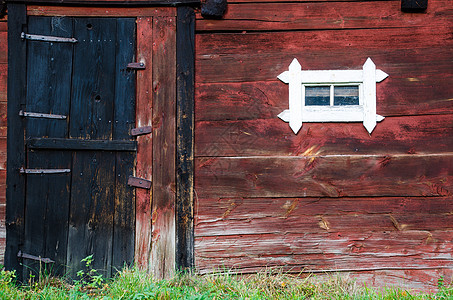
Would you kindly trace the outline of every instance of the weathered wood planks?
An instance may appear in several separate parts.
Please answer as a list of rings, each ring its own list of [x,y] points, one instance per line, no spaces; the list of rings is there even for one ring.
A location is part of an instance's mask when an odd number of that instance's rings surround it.
[[[27,14],[37,16],[80,16],[85,17],[89,16],[94,17],[144,17],[167,16],[176,16],[174,8],[168,7],[159,7],[158,9],[151,7],[128,7],[127,9],[115,7],[87,7],[79,8],[81,7],[58,6],[43,6],[31,5],[27,7]]]
[[[156,278],[168,278],[175,269],[175,238],[176,230],[175,217],[176,181],[175,159],[176,155],[176,62],[176,17],[158,17],[153,19],[153,34],[154,38],[153,47],[153,138],[153,176],[152,227],[152,244],[150,260],[150,270]]]
[[[26,10],[25,5],[9,3],[8,6],[8,46],[15,49],[14,54],[10,50],[8,53],[8,67],[9,71],[8,86],[8,98],[17,100],[8,102],[8,136],[23,136],[24,125],[17,113],[25,103],[26,93],[26,45],[21,41],[20,36],[22,28],[26,23]],[[7,244],[5,252],[5,264],[9,270],[15,269],[18,277],[22,277],[22,270],[16,256],[19,250],[19,245],[23,243],[24,222],[23,215],[25,200],[25,178],[16,171],[25,163],[24,141],[20,139],[8,141],[7,152],[16,154],[8,157],[7,171],[8,175],[7,180],[7,211],[6,209]]]
[[[177,83],[176,142],[177,146],[176,153],[176,258],[176,267],[180,270],[182,270],[194,267],[194,235],[193,231],[194,179],[194,163],[193,161],[194,155],[194,70],[195,50],[194,46],[195,40],[195,17],[194,10],[189,7],[179,7],[178,13],[176,33],[177,65]]]
[[[449,153],[453,147],[453,140],[451,136],[453,129],[453,120],[451,115],[423,115],[417,116],[387,117],[375,130],[371,136],[362,128],[360,123],[346,123],[341,126],[337,124],[321,123],[305,124],[296,136],[288,129],[287,124],[276,118],[248,120],[222,121],[202,121],[196,122],[196,142],[195,155],[199,157],[224,156],[296,156],[319,155],[331,155],[340,154],[345,155],[384,154],[412,154],[435,153]],[[265,110],[264,106],[256,110]],[[249,111],[253,112],[253,105]],[[437,143],[432,143],[434,138]]]
[[[258,3],[254,1],[244,1],[244,3],[229,3],[227,12],[221,20],[211,20],[202,18],[201,14],[197,13],[197,31],[201,32],[208,31],[257,31],[298,30],[341,29],[363,28],[404,27],[425,26],[427,22],[431,25],[443,22],[444,18],[451,18],[452,13],[447,0],[435,0],[429,2],[429,9],[423,14],[408,14],[401,11],[401,1],[396,1],[342,2],[313,1],[307,2],[277,3],[278,1],[265,1]],[[441,14],[443,18],[438,18]]]
[[[339,155],[325,156],[313,154],[297,157],[225,157],[197,158],[196,163],[196,189],[199,197],[313,197],[372,196],[452,196],[452,171],[453,156],[450,152],[446,154],[420,155],[377,155],[373,156],[347,155]]]
[[[152,82],[153,70],[153,63],[152,46],[148,42],[153,40],[153,25],[152,18],[139,17],[137,20],[137,61],[145,63],[149,68],[137,72],[137,86],[136,95],[137,99],[136,112],[136,127],[152,126],[153,104]],[[151,245],[151,208],[152,190],[136,189],[136,204],[135,253],[135,263],[139,269],[147,270],[149,265],[149,260]],[[152,162],[153,158],[152,149],[152,135],[141,135],[137,137],[137,161],[136,165],[135,176],[148,180],[152,179],[153,166]]]

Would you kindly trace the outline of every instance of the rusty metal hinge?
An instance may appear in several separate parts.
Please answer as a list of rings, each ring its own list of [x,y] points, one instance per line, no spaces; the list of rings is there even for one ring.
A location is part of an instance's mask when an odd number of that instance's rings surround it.
[[[141,62],[135,62],[131,63],[128,63],[127,68],[128,69],[132,69],[141,70],[146,69],[146,67],[145,63]]]
[[[130,176],[128,179],[128,185],[131,186],[139,188],[150,189],[152,184],[152,181],[141,178]]]
[[[132,129],[131,131],[131,135],[134,136],[142,135],[147,134],[152,132],[152,126],[143,126],[145,127],[140,127]]]
[[[25,253],[23,253],[20,249],[18,253],[17,252],[17,257],[20,258],[30,259],[32,260],[39,261],[45,263],[53,263],[56,261],[54,261],[49,258],[44,258],[32,255]]]
[[[71,171],[71,169],[26,169],[22,167],[18,170],[22,174],[53,174],[66,173],[70,173]]]
[[[74,43],[78,42],[78,40],[74,38],[68,38],[62,37],[50,36],[31,34],[27,34],[24,32],[21,33],[21,38],[24,39],[35,41],[54,42],[65,42]]]
[[[62,115],[50,114],[40,113],[30,112],[26,112],[22,110],[19,111],[19,116],[24,117],[42,118],[55,119],[66,119],[67,117],[68,116]]]

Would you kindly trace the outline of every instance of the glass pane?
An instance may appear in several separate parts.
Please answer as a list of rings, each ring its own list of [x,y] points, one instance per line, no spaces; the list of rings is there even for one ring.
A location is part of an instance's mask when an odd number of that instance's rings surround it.
[[[335,86],[334,89],[334,105],[359,105],[359,87],[357,86]]]
[[[326,106],[330,105],[330,86],[306,86],[305,89],[305,104],[306,106],[315,105],[322,105]]]

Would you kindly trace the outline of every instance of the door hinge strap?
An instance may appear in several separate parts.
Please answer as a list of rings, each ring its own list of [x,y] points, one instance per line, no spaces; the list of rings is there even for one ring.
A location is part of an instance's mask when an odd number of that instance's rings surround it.
[[[70,173],[71,171],[71,169],[26,169],[22,167],[19,171],[22,174],[53,174],[66,173]]]
[[[128,63],[127,68],[128,69],[132,69],[141,70],[146,69],[146,67],[145,63],[141,62],[135,62],[131,63]]]
[[[64,115],[50,114],[40,113],[30,112],[26,112],[22,110],[19,111],[19,116],[24,117],[42,118],[55,119],[65,119],[68,117]]]
[[[24,253],[21,251],[20,250],[17,254],[17,257],[20,258],[30,259],[32,260],[39,261],[45,263],[53,263],[56,261],[54,261],[49,258],[43,258],[36,256],[25,253]]]
[[[134,136],[142,135],[147,134],[152,132],[152,126],[143,126],[145,127],[140,127],[132,129],[131,131],[131,135]]]
[[[31,34],[27,34],[23,32],[21,34],[21,38],[24,39],[35,41],[55,42],[65,42],[74,43],[78,42],[78,40],[74,38],[68,38],[62,37],[50,36]]]
[[[152,184],[152,181],[141,178],[130,176],[128,180],[128,185],[131,186],[139,188],[150,189]]]

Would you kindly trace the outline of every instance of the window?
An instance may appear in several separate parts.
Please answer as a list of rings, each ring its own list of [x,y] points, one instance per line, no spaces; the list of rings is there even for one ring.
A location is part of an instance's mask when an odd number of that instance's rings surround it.
[[[362,122],[369,133],[373,131],[377,123],[385,118],[376,114],[376,82],[380,82],[389,76],[384,72],[377,69],[369,57],[361,70],[336,70],[314,71],[302,71],[299,62],[295,58],[288,69],[277,77],[289,85],[289,108],[278,115],[283,121],[288,122],[293,132],[297,134],[304,122]]]

